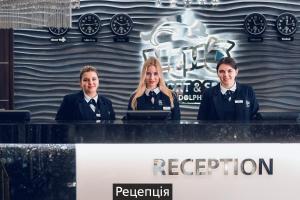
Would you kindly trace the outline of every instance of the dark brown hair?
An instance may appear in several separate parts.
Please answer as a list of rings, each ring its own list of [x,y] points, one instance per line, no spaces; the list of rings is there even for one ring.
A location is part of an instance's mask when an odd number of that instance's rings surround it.
[[[237,67],[236,63],[234,59],[230,57],[225,57],[221,59],[218,63],[216,69],[218,73],[219,66],[222,64],[225,64],[229,65],[234,69],[235,69],[236,71]]]

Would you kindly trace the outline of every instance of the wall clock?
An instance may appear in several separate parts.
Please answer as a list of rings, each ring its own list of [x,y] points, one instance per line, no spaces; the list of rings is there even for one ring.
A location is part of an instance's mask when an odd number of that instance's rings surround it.
[[[133,26],[133,22],[130,16],[126,14],[117,14],[113,16],[110,23],[111,29],[114,34],[118,36],[123,36],[128,35],[131,30],[132,30]]]
[[[90,13],[89,13],[80,17],[78,22],[78,26],[81,33],[87,36],[92,36],[96,34],[100,31],[101,27],[101,21],[98,15]]]
[[[64,35],[68,32],[69,28],[59,27],[61,28],[53,27],[49,27],[48,30],[52,35],[56,36],[60,36]]]
[[[290,13],[283,13],[279,15],[276,21],[276,28],[279,33],[284,36],[290,36],[294,34],[296,32],[297,28],[297,17]]]
[[[245,19],[244,20],[244,26],[247,33],[253,36],[258,36],[264,33],[265,29],[266,31],[267,23],[266,19],[262,14],[258,13],[252,13],[248,15],[247,15]]]

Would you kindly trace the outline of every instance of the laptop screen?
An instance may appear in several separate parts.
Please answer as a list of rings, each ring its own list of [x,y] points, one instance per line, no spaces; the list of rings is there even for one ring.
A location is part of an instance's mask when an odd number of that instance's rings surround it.
[[[171,115],[171,113],[170,111],[156,110],[129,110],[131,111],[127,111],[127,119],[130,120],[165,120],[170,119]]]
[[[0,123],[13,122],[26,122],[30,121],[30,111],[26,110],[0,110]]]

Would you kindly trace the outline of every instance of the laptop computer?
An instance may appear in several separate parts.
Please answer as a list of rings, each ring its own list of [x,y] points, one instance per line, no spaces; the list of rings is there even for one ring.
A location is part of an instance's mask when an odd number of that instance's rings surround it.
[[[0,123],[15,122],[26,122],[30,121],[30,116],[31,118],[30,111],[28,110],[0,110]]]
[[[126,115],[128,120],[166,120],[171,118],[171,113],[170,111],[160,110],[129,110],[128,112],[127,110],[127,115]]]

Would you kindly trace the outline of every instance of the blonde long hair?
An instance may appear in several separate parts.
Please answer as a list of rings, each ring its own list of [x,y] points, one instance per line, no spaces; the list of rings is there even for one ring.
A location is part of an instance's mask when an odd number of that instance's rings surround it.
[[[131,109],[136,110],[137,106],[137,98],[138,98],[143,95],[146,89],[146,82],[145,84],[146,73],[149,66],[155,66],[158,72],[159,77],[159,81],[158,86],[161,92],[168,96],[170,100],[171,105],[172,109],[174,106],[174,99],[172,91],[166,86],[163,76],[161,64],[160,64],[159,60],[154,57],[149,57],[144,63],[141,73],[140,78],[139,84],[137,88],[134,93],[135,93],[132,99],[131,105]]]

